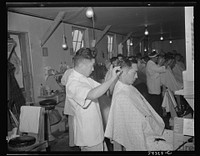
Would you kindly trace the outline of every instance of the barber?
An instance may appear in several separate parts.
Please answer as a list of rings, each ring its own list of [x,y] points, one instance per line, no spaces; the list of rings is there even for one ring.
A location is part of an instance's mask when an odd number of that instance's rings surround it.
[[[73,113],[73,118],[74,144],[80,147],[81,151],[103,151],[108,150],[104,141],[104,133],[101,113],[98,98],[102,96],[108,89],[113,82],[118,78],[119,72],[115,72],[121,68],[119,67],[113,68],[111,64],[110,71],[111,71],[108,77],[107,81],[101,84],[95,81],[89,77],[93,70],[94,70],[95,56],[94,52],[88,48],[80,48],[76,53],[73,59],[74,61],[74,67],[68,76],[66,84],[66,98],[68,101],[68,105],[70,105],[70,108]],[[67,107],[69,106],[64,106]]]
[[[156,51],[154,50],[148,55],[150,59],[147,63],[146,67],[146,71],[147,85],[149,95],[150,97],[149,101],[151,105],[157,113],[161,116],[162,116],[162,109],[161,105],[162,103],[161,86],[160,73],[166,72],[166,64],[162,66],[161,66],[157,64],[158,58],[159,53]]]

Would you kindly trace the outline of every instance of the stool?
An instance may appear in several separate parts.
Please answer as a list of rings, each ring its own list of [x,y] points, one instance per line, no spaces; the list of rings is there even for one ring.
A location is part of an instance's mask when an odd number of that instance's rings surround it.
[[[51,127],[50,127],[51,125],[49,117],[49,114],[51,110],[55,109],[55,106],[57,103],[55,99],[45,99],[47,100],[43,100],[39,102],[40,106],[44,107],[45,109],[45,126],[46,124],[45,128],[46,126],[45,130],[46,138],[48,141],[52,141],[56,139],[51,135]]]

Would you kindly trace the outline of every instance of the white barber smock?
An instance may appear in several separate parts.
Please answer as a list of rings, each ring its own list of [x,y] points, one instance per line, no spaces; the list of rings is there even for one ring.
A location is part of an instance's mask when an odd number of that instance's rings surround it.
[[[125,147],[127,151],[141,151],[152,150],[148,144],[147,138],[154,136],[161,136],[164,130],[165,125],[162,119],[155,111],[151,106],[139,92],[136,88],[131,85],[127,85],[122,83],[123,82],[118,81],[115,86],[110,110],[108,118],[108,121],[105,132],[105,137],[109,138],[117,142]]]
[[[150,59],[147,63],[146,67],[146,71],[147,85],[149,94],[155,94],[159,95],[161,92],[161,88],[160,90],[161,84],[160,73],[162,73],[166,71],[165,68],[165,66],[159,66],[154,62],[151,60]]]
[[[64,110],[64,114],[68,115],[72,115],[73,117],[74,114],[71,107],[69,103],[70,103],[69,99],[68,99],[66,94],[65,103]],[[62,85],[66,86],[66,85],[68,81],[68,79],[73,70],[72,68],[67,70],[66,70],[63,76],[62,75],[61,81]]]
[[[90,78],[88,78],[81,74],[77,72],[73,69],[73,70],[68,78],[68,80],[66,86],[66,97],[68,100],[72,111],[74,115],[74,141],[75,145],[80,146],[93,146],[103,142],[104,136],[103,126],[101,113],[100,110],[99,103],[97,99],[92,101],[93,100],[86,99],[88,93],[91,89],[96,87],[100,84]]]

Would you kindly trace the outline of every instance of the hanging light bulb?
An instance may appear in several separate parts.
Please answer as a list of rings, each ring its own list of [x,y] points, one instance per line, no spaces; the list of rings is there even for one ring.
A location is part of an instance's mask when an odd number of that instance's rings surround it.
[[[64,30],[63,38],[62,47],[65,51],[68,47],[67,44],[67,40],[65,35],[65,31],[64,22],[63,24],[63,32]]]
[[[147,26],[145,26],[145,30],[144,34],[146,35],[150,34],[149,33],[147,29]]]
[[[63,40],[62,47],[65,51],[67,48],[67,44],[66,37],[63,33]]]
[[[134,45],[133,44],[132,39],[130,39],[130,46]]]
[[[92,18],[94,15],[93,9],[90,7],[89,6],[86,12],[86,16],[89,18]]]
[[[147,51],[146,46],[144,50],[146,52]]]
[[[172,40],[170,40],[169,42],[171,45],[172,41]]]
[[[95,47],[96,42],[95,37],[95,33],[94,29],[95,25],[94,15],[94,11],[93,11],[92,7],[88,7],[86,11],[86,15],[88,18],[92,18],[92,33],[93,39],[91,43],[91,47]]]
[[[163,36],[162,37],[161,35],[160,40],[163,40]]]

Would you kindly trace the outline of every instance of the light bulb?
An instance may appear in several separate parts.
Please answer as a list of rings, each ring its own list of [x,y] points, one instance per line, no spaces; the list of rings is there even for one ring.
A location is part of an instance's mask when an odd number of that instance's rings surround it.
[[[66,37],[67,36],[63,35],[63,42],[62,47],[65,51],[67,48],[67,46]]]
[[[161,35],[160,40],[163,40],[163,37]]]
[[[144,51],[146,52],[147,50],[145,47]]]
[[[66,44],[62,44],[62,48],[65,49],[67,48],[67,45]]]
[[[130,42],[130,46],[134,45],[132,44],[134,43]]]
[[[170,43],[172,43],[171,39],[169,42]]]
[[[90,7],[89,6],[86,12],[86,16],[89,18],[92,18],[94,15],[93,9]]]
[[[148,35],[149,33],[147,29],[146,29],[145,28],[145,33],[143,34]]]

